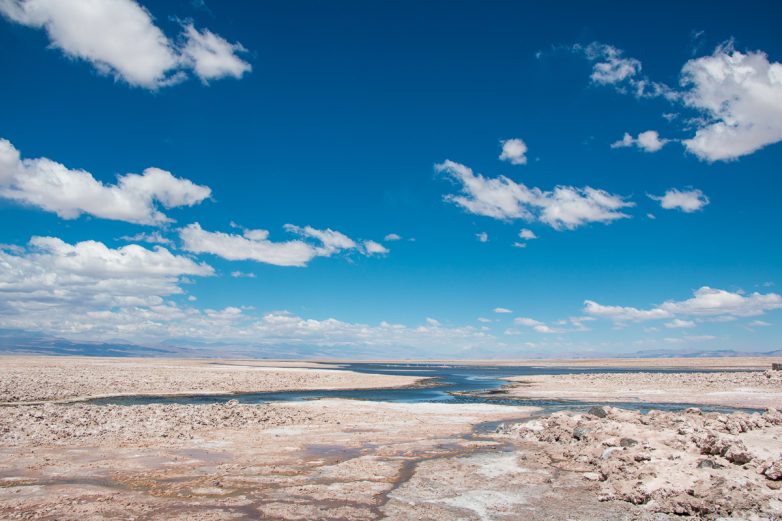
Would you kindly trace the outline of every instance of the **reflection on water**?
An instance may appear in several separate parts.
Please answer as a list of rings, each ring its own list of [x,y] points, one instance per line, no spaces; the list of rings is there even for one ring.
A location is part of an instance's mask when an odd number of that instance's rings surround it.
[[[650,369],[602,368],[598,369],[555,367],[469,365],[427,364],[423,363],[341,363],[341,369],[363,373],[405,375],[432,378],[431,386],[383,389],[337,390],[319,390],[247,393],[231,395],[156,396],[133,396],[104,398],[89,400],[91,404],[137,405],[148,404],[199,404],[222,403],[234,398],[242,403],[255,403],[308,400],[326,398],[337,398],[408,403],[427,402],[456,403],[487,403],[507,405],[540,406],[547,410],[588,408],[596,403],[532,399],[515,399],[503,398],[500,388],[509,383],[501,378],[512,376],[563,374],[647,372],[654,373],[698,372],[666,369]],[[610,404],[645,411],[652,409],[675,410],[696,406],[691,404],[668,404],[627,402]],[[737,409],[727,407],[699,406],[703,411],[732,411]],[[473,396],[460,394],[482,392],[482,396]]]

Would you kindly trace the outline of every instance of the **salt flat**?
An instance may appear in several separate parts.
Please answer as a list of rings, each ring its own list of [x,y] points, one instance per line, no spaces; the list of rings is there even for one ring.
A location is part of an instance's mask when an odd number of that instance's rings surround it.
[[[109,405],[51,402],[75,397],[135,393],[230,392],[267,390],[406,386],[418,383],[418,378],[337,371],[306,363],[14,357],[0,368],[0,387],[8,404],[0,409],[0,519],[351,519],[535,519],[673,519],[684,513],[696,517],[772,518],[782,514],[782,416],[778,412],[721,414],[691,411],[642,414],[614,408],[552,412],[538,408],[484,403],[398,403],[337,399],[265,403]],[[697,402],[735,385],[744,388],[757,379],[759,392],[772,395],[780,390],[777,374],[721,372],[707,376],[684,373],[656,375],[658,386]],[[521,378],[547,385],[558,378],[550,396],[564,396],[571,385],[606,398],[624,396],[631,386],[655,385],[646,375],[622,374],[622,379],[591,375]],[[520,385],[509,392],[522,394],[532,387]]]

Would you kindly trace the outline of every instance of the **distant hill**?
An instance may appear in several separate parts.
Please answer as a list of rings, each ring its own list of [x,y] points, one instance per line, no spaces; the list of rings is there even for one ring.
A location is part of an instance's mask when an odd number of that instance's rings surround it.
[[[0,353],[69,356],[160,357],[204,358],[311,359],[363,359],[367,360],[390,359],[419,360],[429,358],[444,359],[443,353],[423,353],[420,349],[397,347],[390,349],[386,347],[318,346],[299,344],[257,345],[222,342],[196,342],[185,339],[169,339],[156,345],[141,345],[123,340],[102,342],[76,341],[42,334],[10,329],[0,329]],[[628,353],[584,352],[548,353],[520,353],[518,359],[587,359],[610,358],[662,358],[749,357],[782,357],[782,350],[763,352],[742,352],[728,349],[706,351],[674,349],[670,350],[646,350]],[[485,353],[476,353],[473,358],[485,360],[493,358]],[[469,359],[470,357],[461,356],[454,359]]]
[[[637,352],[630,355],[614,355],[618,357],[639,358],[672,358],[676,357],[685,358],[698,358],[739,357],[769,357],[782,356],[782,350],[776,350],[765,352],[741,352],[733,350],[713,350],[709,351],[687,350],[646,350]]]
[[[183,350],[179,349],[159,347],[148,347],[127,343],[114,343],[79,341],[73,341],[46,335],[14,330],[0,329],[0,353],[13,354],[29,354],[67,356],[105,356],[128,357],[171,356],[183,356]]]

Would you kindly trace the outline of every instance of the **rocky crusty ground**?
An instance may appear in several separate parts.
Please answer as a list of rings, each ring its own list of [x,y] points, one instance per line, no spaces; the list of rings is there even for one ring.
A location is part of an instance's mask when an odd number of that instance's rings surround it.
[[[321,412],[310,412],[303,408],[269,404],[243,405],[233,399],[224,404],[183,405],[173,404],[157,404],[128,406],[62,405],[50,404],[30,406],[6,407],[0,409],[0,447],[77,446],[83,445],[121,447],[171,446],[185,444],[199,434],[229,429],[257,429],[296,424],[320,424],[339,423],[337,417]]]
[[[75,399],[104,395],[225,393],[276,391],[314,389],[374,388],[412,385],[422,379],[408,376],[364,374],[347,371],[290,367],[263,366],[258,362],[237,362],[223,363],[207,360],[179,360],[51,357],[2,357],[0,361],[0,402],[13,403]]]
[[[410,477],[419,461],[456,457],[505,445],[503,441],[470,438],[473,425],[482,422],[525,418],[533,409],[483,404],[400,404],[351,400],[317,400],[302,402],[244,405],[231,402],[221,405],[183,405],[110,407],[85,404],[0,407],[0,519],[53,519],[68,521],[161,519],[204,520],[243,519],[335,519],[357,521],[372,519],[428,519],[417,514],[412,517],[381,513],[391,493]],[[477,519],[465,516],[463,509],[444,502],[445,515],[437,519]],[[505,506],[498,504],[483,506],[492,512]],[[483,489],[494,486],[493,480],[480,484]],[[453,491],[445,489],[441,493],[448,498]]]
[[[773,408],[761,414],[735,413],[731,414],[705,413],[693,408],[681,413],[654,411],[646,414],[610,407],[594,407],[586,414],[560,412],[528,422],[499,426],[497,436],[531,442],[555,466],[563,470],[583,472],[583,480],[595,482],[599,487],[599,498],[604,501],[618,500],[644,506],[650,512],[708,517],[727,516],[745,518],[778,519],[782,515],[782,415]]]
[[[757,408],[773,407],[782,408],[782,371],[762,371],[693,373],[689,372],[665,373],[603,373],[556,375],[520,376],[507,379],[515,383],[507,388],[507,395],[515,397],[563,399],[603,402],[627,402],[632,401],[666,403],[691,403]]]

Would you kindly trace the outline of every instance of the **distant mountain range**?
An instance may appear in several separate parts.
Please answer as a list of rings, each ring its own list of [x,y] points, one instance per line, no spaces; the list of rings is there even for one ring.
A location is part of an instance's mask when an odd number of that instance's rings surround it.
[[[34,333],[4,329],[0,329],[0,353],[18,354],[56,355],[61,356],[69,355],[92,356],[138,357],[161,356],[184,356],[183,350],[172,348],[148,347],[127,343],[115,343],[75,341]]]
[[[411,360],[427,358],[418,349],[398,348],[395,357],[390,356],[388,347],[360,348],[360,356],[346,356],[351,348],[343,346],[318,346],[291,344],[269,345],[254,345],[170,339],[152,346],[136,344],[122,340],[101,342],[77,341],[41,334],[9,329],[0,329],[0,354],[25,354],[67,356],[147,357],[213,358],[304,359],[337,359],[344,360],[350,358],[372,360],[395,358]],[[670,350],[647,350],[631,353],[579,352],[557,353],[524,353],[519,359],[553,359],[642,358],[669,358],[680,357],[689,358],[755,356],[769,357],[782,356],[782,350],[763,352],[742,352],[728,349],[706,351],[674,349]],[[484,354],[474,358],[489,359]],[[431,358],[443,359],[442,354]]]

